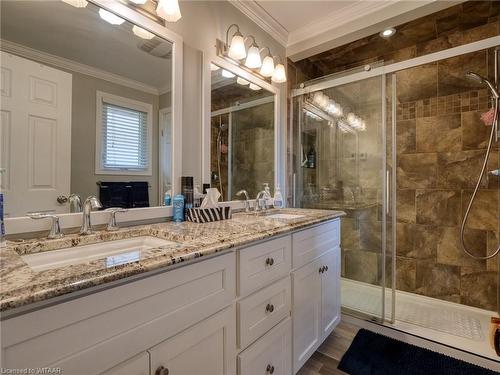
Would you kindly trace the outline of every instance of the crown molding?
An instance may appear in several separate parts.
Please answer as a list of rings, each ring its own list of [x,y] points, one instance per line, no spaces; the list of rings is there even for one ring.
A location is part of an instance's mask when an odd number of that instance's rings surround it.
[[[368,16],[373,13],[392,6],[400,0],[386,0],[384,1],[358,1],[346,7],[334,12],[329,13],[300,28],[289,33],[289,35],[287,47],[294,44],[302,42],[311,38],[322,34],[330,30],[346,24],[348,24],[355,20]]]
[[[255,1],[253,0],[229,0],[232,5],[234,6],[266,32],[285,48],[288,44],[289,32]]]
[[[82,74],[134,89],[151,94],[158,95],[160,94],[160,90],[153,86],[148,85],[141,82],[108,72],[94,67],[79,63],[69,59],[64,58],[34,49],[7,40],[1,39],[0,49],[5,52],[10,53],[45,64]]]

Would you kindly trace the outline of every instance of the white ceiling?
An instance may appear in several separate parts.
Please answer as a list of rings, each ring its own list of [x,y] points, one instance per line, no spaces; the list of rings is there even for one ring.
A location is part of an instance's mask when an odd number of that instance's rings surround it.
[[[158,37],[148,40],[139,38],[132,33],[132,23],[126,22],[119,26],[113,26],[102,20],[98,14],[98,7],[90,3],[84,8],[76,8],[60,1],[38,1],[1,1],[1,33],[2,39],[51,55],[75,62],[80,64],[155,88],[161,92],[169,91],[171,79],[171,44]]]

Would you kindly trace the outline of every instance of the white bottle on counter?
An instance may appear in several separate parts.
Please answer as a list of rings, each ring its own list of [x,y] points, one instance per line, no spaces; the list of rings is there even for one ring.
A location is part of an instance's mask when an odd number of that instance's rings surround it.
[[[274,197],[273,204],[275,208],[284,208],[284,202],[283,197],[278,184],[275,189],[275,193]]]

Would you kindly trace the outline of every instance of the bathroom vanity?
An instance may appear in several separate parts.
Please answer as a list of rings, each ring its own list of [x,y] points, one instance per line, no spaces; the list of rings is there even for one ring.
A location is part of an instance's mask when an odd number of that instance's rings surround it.
[[[3,279],[1,300],[2,366],[8,368],[30,368],[43,367],[62,368],[65,374],[220,374],[290,374],[296,372],[340,321],[340,217],[344,213],[336,211],[284,209],[277,216],[271,211],[263,215],[236,213],[232,219],[221,222],[201,224],[171,222],[123,229],[116,232],[101,232],[88,236],[71,235],[57,240],[30,240],[22,242],[10,242],[1,250]],[[84,262],[80,258],[62,266],[47,256],[54,252],[75,251],[93,244],[97,246],[136,238],[163,240],[168,242],[141,247],[137,260],[112,251],[103,257]],[[34,266],[32,255],[39,255],[39,262]]]

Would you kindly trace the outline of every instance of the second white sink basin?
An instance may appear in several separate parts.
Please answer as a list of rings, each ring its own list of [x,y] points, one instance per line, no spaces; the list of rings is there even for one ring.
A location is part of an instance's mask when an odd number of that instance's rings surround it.
[[[79,264],[102,258],[106,258],[107,267],[110,267],[140,260],[141,252],[153,248],[165,246],[174,246],[179,244],[175,242],[150,236],[142,236],[133,238],[104,242],[49,251],[25,255],[21,257],[30,267],[36,271],[40,271],[57,268],[69,265]]]

